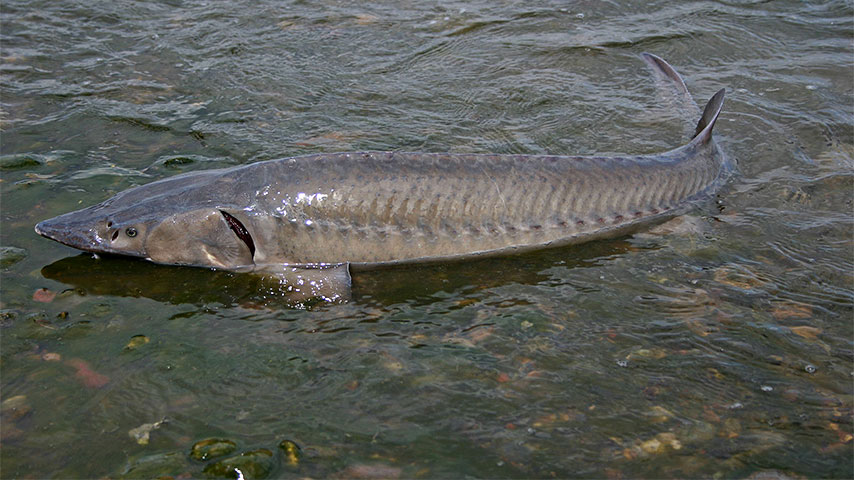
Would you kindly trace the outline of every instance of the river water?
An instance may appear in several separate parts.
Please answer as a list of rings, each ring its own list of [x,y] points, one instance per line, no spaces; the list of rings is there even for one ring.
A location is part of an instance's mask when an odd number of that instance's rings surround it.
[[[0,332],[1,476],[9,478],[130,478],[226,476],[316,478],[556,478],[851,478],[854,375],[854,46],[854,10],[850,1],[456,2],[384,2],[38,1],[5,0],[0,8],[0,111],[2,196]],[[715,134],[726,153],[738,162],[737,172],[718,196],[660,231],[521,256],[359,273],[350,303],[292,307],[249,276],[117,258],[94,258],[36,236],[32,226],[44,219],[101,201],[127,188],[180,173],[309,153],[366,150],[549,154],[648,153],[667,150],[686,141],[684,123],[657,101],[655,86],[639,55],[646,50],[666,58],[682,73],[701,106],[720,87],[729,93]]]

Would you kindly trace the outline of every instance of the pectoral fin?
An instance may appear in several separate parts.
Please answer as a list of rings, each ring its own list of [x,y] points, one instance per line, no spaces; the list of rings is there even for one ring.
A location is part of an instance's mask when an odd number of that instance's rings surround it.
[[[287,265],[275,264],[256,266],[255,272],[262,275],[270,289],[277,289],[292,302],[303,303],[314,300],[318,300],[333,303],[340,303],[348,301],[351,297],[351,280],[348,263],[333,265],[306,266],[296,267]]]

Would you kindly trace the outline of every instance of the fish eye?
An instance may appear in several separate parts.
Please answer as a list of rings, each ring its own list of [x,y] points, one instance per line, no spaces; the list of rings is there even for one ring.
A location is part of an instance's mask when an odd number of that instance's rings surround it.
[[[137,231],[135,228],[131,227],[130,227],[125,230],[126,235],[131,238],[136,236],[137,235]]]

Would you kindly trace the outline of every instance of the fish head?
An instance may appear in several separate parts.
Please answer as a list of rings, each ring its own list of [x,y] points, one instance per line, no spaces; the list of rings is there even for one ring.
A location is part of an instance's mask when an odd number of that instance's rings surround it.
[[[97,205],[46,220],[36,225],[35,230],[41,235],[80,250],[145,258],[157,263],[200,266],[232,270],[244,270],[254,266],[253,259],[255,249],[251,232],[244,225],[251,225],[246,212],[229,204],[223,204],[221,199],[233,197],[234,182],[219,170],[208,170],[168,178],[128,189]]]
[[[45,237],[84,251],[145,258],[157,263],[200,266],[231,270],[247,270],[252,268],[255,248],[251,233],[243,224],[249,220],[242,210],[210,205],[183,206],[179,199],[157,198],[158,201],[142,200],[135,194],[124,197],[120,195],[100,204],[43,221],[35,226],[35,231]]]
[[[35,227],[36,233],[66,245],[88,252],[118,254],[139,257],[146,257],[145,241],[153,225],[153,221],[131,215],[123,215],[122,212],[109,207],[106,202],[101,204],[65,214],[40,222]]]

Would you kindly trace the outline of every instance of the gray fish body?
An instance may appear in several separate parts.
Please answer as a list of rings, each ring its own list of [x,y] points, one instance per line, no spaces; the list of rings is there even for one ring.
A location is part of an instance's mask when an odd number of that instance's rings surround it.
[[[369,264],[462,257],[506,251],[576,243],[623,232],[672,215],[676,210],[708,194],[718,184],[722,159],[713,144],[700,147],[701,152],[686,149],[655,156],[603,158],[592,157],[465,155],[377,152],[318,155],[266,162],[221,172],[223,180],[234,179],[234,184],[253,184],[246,193],[237,193],[238,202],[218,205],[242,221],[256,242],[255,262],[304,264],[333,263]]]
[[[35,230],[42,235],[83,250],[142,256],[159,263],[196,265],[235,270],[265,270],[271,265],[349,264],[359,266],[468,257],[569,244],[628,233],[650,223],[663,221],[713,193],[723,182],[728,170],[726,159],[710,135],[723,101],[723,90],[710,101],[690,144],[658,155],[603,157],[432,154],[428,153],[375,152],[320,154],[269,161],[225,169],[189,173],[130,189],[101,204],[39,223]],[[655,56],[645,58],[687,96],[684,84],[672,68]]]

